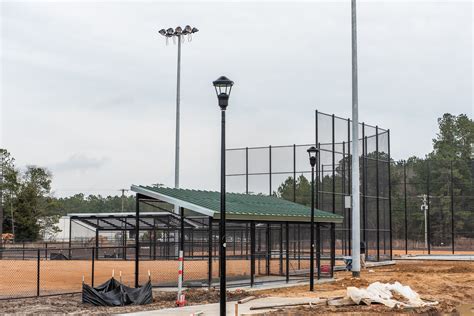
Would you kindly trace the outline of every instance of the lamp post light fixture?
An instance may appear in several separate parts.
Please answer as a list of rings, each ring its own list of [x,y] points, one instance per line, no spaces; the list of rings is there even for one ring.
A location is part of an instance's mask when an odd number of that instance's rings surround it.
[[[226,189],[225,180],[225,171],[226,167],[225,154],[225,112],[228,105],[228,102],[231,90],[234,83],[225,76],[222,76],[213,82],[216,92],[218,100],[218,104],[221,110],[221,181],[220,204],[220,214],[219,237],[219,251],[220,257],[219,261],[220,271],[220,315],[226,315],[226,240],[225,217],[226,208],[225,195]]]
[[[311,243],[310,252],[310,291],[314,291],[314,254],[315,250],[314,225],[315,201],[314,186],[315,176],[314,172],[315,170],[315,166],[317,162],[317,156],[319,151],[316,147],[312,146],[307,151],[309,155],[309,159],[311,167],[311,208],[310,231],[310,245]]]
[[[181,41],[184,36],[188,36],[188,41],[190,41],[193,34],[199,31],[197,28],[186,25],[183,29],[179,26],[175,28],[161,29],[158,33],[166,38],[166,43],[168,43],[169,38],[173,38],[173,41],[178,40],[178,46],[177,69],[177,79],[176,102],[176,130],[175,153],[175,188],[179,188],[179,175],[180,141],[180,94],[181,60]],[[177,213],[177,208],[175,210]]]

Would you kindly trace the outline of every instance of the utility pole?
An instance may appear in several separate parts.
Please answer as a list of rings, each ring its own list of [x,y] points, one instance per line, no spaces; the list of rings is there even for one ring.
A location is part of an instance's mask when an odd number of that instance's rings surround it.
[[[352,180],[352,260],[352,273],[353,277],[360,277],[360,204],[359,202],[360,198],[359,191],[360,187],[359,168],[359,150],[358,127],[359,123],[358,114],[358,84],[357,61],[357,36],[356,13],[356,0],[351,0],[351,24],[352,34],[351,38],[352,46]]]
[[[424,237],[425,249],[428,250],[428,229],[427,216],[427,212],[429,207],[428,202],[428,195],[424,194],[421,196],[422,200],[422,204],[420,208],[424,213]]]
[[[130,191],[127,189],[119,189],[121,190],[118,190],[122,192],[121,197],[121,211],[123,214],[124,210],[124,206],[125,192]]]

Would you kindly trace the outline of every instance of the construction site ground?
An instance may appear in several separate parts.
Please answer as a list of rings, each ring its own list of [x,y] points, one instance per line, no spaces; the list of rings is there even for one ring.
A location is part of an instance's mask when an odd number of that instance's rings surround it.
[[[409,286],[420,294],[422,298],[439,302],[438,306],[408,310],[392,310],[382,305],[335,307],[321,304],[311,307],[280,308],[254,311],[258,315],[307,315],[315,313],[332,314],[348,314],[367,315],[415,313],[427,313],[467,311],[467,316],[474,306],[474,262],[426,261],[409,261],[399,260],[396,265],[376,267],[363,271],[360,279],[351,278],[351,273],[344,271],[336,272],[335,281],[316,284],[314,292],[309,292],[307,284],[285,287],[274,284],[276,288],[257,289],[253,290],[243,289],[234,289],[228,294],[229,306],[235,306],[235,302],[243,297],[256,296],[261,304],[275,302],[306,300],[310,301],[324,298],[345,296],[347,286],[365,287],[373,282],[398,282]],[[162,314],[166,309],[174,306],[176,298],[176,293],[154,289],[154,303],[144,306],[108,307],[98,307],[82,304],[80,294],[25,299],[5,300],[0,302],[0,313],[43,314],[59,314],[66,313],[89,314],[111,314],[130,313],[149,314],[143,311],[153,311],[154,316]],[[188,307],[180,310],[174,310],[176,316],[182,313],[187,316],[192,312],[203,310],[206,305],[202,304],[212,304],[206,311],[203,315],[218,315],[218,304],[213,304],[219,302],[219,292],[215,290],[209,291],[205,289],[191,289],[186,291]],[[248,307],[257,304],[257,300],[244,303]],[[243,305],[239,310],[244,311]]]

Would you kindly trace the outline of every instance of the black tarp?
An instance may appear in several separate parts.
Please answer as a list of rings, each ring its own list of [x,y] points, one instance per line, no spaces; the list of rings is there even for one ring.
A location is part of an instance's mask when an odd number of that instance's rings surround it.
[[[84,283],[83,282],[82,297],[83,303],[87,303],[99,306],[113,306],[136,305],[143,305],[152,303],[153,299],[151,282],[150,280],[144,285],[137,288],[133,288],[126,286],[115,279],[112,278],[97,287],[92,287]]]

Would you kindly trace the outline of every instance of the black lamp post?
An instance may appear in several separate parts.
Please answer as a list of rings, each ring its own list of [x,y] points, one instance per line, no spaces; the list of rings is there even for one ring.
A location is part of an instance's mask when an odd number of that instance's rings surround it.
[[[213,82],[218,99],[218,104],[221,110],[221,186],[220,209],[219,241],[219,247],[220,259],[219,263],[220,267],[220,316],[226,316],[226,251],[225,208],[225,163],[225,111],[227,107],[230,94],[233,84],[233,82],[223,75]]]
[[[314,168],[316,164],[317,160],[317,156],[318,150],[313,146],[307,150],[309,157],[311,168],[311,211],[310,234],[310,242],[311,246],[310,251],[310,291],[314,291],[314,253],[315,249],[314,232],[314,219],[315,205],[314,182]]]

